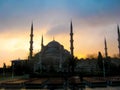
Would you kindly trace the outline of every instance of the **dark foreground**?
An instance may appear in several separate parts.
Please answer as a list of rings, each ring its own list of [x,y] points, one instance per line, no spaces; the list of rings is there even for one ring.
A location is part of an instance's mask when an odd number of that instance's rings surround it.
[[[110,77],[106,78],[100,77],[85,77],[82,79],[78,76],[73,76],[68,78],[60,77],[52,77],[46,78],[48,77],[36,78],[16,78],[9,80],[1,80],[0,83],[0,88],[3,89],[20,89],[24,90],[31,89],[47,89],[52,90],[56,89],[69,90],[109,90],[108,88],[110,88],[114,86],[116,86],[118,88],[119,85],[120,87],[120,77]],[[107,89],[98,89],[98,87],[106,88]],[[114,89],[112,90],[117,90],[115,89]],[[93,89],[90,89],[91,88]]]

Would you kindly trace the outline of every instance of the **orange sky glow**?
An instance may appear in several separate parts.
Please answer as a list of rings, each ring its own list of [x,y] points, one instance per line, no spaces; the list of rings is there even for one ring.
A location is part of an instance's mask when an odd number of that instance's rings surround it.
[[[20,30],[14,31],[7,33],[9,32],[4,32],[0,34],[0,42],[2,42],[1,45],[0,52],[1,50],[0,56],[1,54],[1,62],[0,66],[2,66],[4,62],[8,65],[9,65],[12,63],[9,61],[14,60],[15,60],[19,58],[21,59],[25,59],[28,58],[29,52],[29,46],[30,36],[29,38],[30,32],[30,26],[27,31],[28,32],[20,32]],[[75,32],[78,30],[74,30],[74,53],[76,57],[81,58],[85,58],[90,55],[97,55],[98,51],[101,51],[104,55],[104,37],[102,37],[102,41],[98,41],[97,43],[94,43],[94,39],[96,39],[100,40],[101,37],[95,38],[94,38],[87,40],[89,36],[83,36],[83,34],[79,32]],[[34,51],[33,49],[34,54],[40,51],[41,49],[41,37],[43,34],[44,40],[44,45],[48,45],[46,44],[53,40],[53,37],[54,37],[55,40],[61,43],[64,47],[66,49],[69,51],[70,51],[70,44],[69,39],[70,41],[69,31],[70,31],[69,29],[67,34],[60,34],[56,36],[51,36],[45,34],[47,30],[46,29],[48,28],[43,28],[41,33],[40,30],[35,29],[35,26],[34,28],[34,45],[33,43]],[[108,52],[108,54],[113,56],[113,55],[117,53],[117,43],[117,39],[116,42],[113,44],[114,43],[108,42],[112,44],[110,44],[108,47],[109,54]],[[113,46],[109,46],[112,45],[116,46],[114,48]],[[113,50],[112,51],[112,52],[109,51]]]

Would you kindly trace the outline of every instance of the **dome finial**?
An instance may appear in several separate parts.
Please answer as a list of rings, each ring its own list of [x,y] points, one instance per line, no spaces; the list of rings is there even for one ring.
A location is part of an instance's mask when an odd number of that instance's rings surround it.
[[[55,41],[54,35],[53,37],[53,41]]]

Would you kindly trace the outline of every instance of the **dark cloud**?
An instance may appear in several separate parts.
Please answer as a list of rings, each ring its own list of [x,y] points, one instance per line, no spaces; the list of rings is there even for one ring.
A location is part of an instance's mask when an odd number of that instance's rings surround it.
[[[48,31],[46,34],[49,35],[56,36],[54,35],[64,34],[68,33],[70,29],[68,25],[58,25],[54,27],[53,27],[49,30]]]

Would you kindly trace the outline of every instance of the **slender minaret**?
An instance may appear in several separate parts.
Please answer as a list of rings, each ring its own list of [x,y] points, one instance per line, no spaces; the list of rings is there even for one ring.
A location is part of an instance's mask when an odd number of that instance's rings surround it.
[[[44,46],[43,41],[43,36],[42,34],[41,45],[41,50],[42,50]]]
[[[73,41],[74,43],[73,36],[73,29],[72,22],[71,20],[70,29],[70,48],[72,57],[74,57],[74,50]]]
[[[32,58],[33,52],[33,23],[32,22],[31,27],[30,40],[30,46],[29,50],[30,50],[29,56],[29,60],[33,59]]]
[[[118,35],[118,44],[119,54],[119,58],[120,56],[120,34],[119,29],[119,25],[117,25]]]
[[[107,58],[108,57],[107,46],[106,37],[104,40],[105,49],[104,47],[105,51],[105,57]]]

